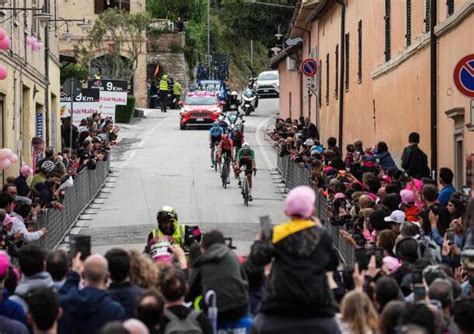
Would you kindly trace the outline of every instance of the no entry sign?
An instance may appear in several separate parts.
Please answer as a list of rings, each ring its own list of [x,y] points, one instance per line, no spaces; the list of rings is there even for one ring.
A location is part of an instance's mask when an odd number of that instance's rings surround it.
[[[301,71],[304,75],[312,77],[312,76],[316,75],[317,71],[317,63],[315,59],[307,58],[309,59],[305,59],[301,64],[300,69]]]
[[[474,53],[461,59],[456,66],[454,72],[454,82],[458,90],[463,94],[471,98],[474,98]]]

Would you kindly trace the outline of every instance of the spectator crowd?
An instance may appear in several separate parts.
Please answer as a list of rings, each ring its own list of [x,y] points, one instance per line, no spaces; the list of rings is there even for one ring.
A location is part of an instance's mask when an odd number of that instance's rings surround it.
[[[390,154],[386,143],[380,142],[374,148],[364,149],[361,141],[348,145],[344,156],[335,139],[330,137],[325,148],[318,140],[317,130],[308,119],[296,123],[279,120],[271,136],[280,148],[280,153],[308,170],[308,186],[295,187],[286,195],[283,210],[289,220],[273,225],[264,220],[247,257],[237,256],[221,231],[205,231],[200,243],[192,244],[187,253],[175,243],[168,248],[172,261],[155,261],[141,251],[112,248],[103,255],[69,254],[61,250],[46,252],[26,239],[15,253],[0,251],[0,280],[3,290],[0,306],[0,333],[251,333],[358,333],[462,334],[474,332],[474,234],[474,200],[466,193],[457,191],[453,185],[454,174],[447,167],[439,170],[440,187],[431,179],[426,156],[418,146],[419,134],[410,133],[400,169]],[[342,236],[354,250],[354,266],[343,262],[328,230],[338,228]],[[318,197],[326,200],[327,219],[319,220],[315,208]],[[10,203],[4,218],[16,219]],[[45,162],[38,161],[40,171]],[[51,209],[58,205],[51,201]]]

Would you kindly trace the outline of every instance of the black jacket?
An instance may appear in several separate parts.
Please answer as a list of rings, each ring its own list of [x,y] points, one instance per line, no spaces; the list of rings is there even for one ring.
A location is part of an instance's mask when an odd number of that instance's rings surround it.
[[[213,244],[205,253],[200,255],[194,262],[190,273],[189,286],[189,291],[187,297],[187,301],[192,301],[199,296],[203,296],[210,290],[214,290],[217,297],[217,305],[220,319],[223,319],[222,315],[237,310],[242,310],[245,312],[235,312],[235,321],[246,315],[249,301],[247,279],[244,271],[241,267],[237,255],[224,244]]]
[[[144,291],[143,289],[137,286],[133,285],[129,282],[125,282],[119,283],[114,282],[109,285],[108,290],[113,300],[114,300],[121,304],[125,311],[126,318],[135,318],[136,316],[135,308],[138,301]]]
[[[337,254],[332,244],[331,238],[327,231],[320,227],[314,226],[290,234],[279,241],[274,235],[272,241],[257,241],[253,244],[249,260],[256,265],[264,266],[272,261],[272,270],[265,291],[260,312],[269,315],[305,317],[334,316],[333,298],[327,282],[326,271],[333,271],[337,269],[338,261]],[[279,227],[275,227],[273,232],[275,236],[275,230]]]
[[[402,160],[402,167],[408,175],[414,178],[421,179],[424,177],[430,177],[430,171],[428,166],[427,155],[415,144],[408,146],[404,148],[401,160]]]

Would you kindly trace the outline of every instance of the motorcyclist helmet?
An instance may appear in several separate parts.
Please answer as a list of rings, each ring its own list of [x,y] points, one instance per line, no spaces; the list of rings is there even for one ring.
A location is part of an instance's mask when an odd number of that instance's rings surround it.
[[[239,94],[235,91],[232,91],[231,94],[232,97],[237,97],[238,95]]]
[[[246,151],[250,150],[250,145],[246,142],[242,144],[242,149]]]
[[[164,206],[158,211],[157,215],[157,219],[158,225],[163,234],[167,235],[171,235],[174,233],[175,227],[176,222],[177,224],[178,217],[176,212],[173,207],[168,206]]]

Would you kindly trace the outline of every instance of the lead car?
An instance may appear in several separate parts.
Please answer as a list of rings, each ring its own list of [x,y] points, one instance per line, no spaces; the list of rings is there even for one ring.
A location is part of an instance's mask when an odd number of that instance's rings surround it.
[[[183,102],[180,102],[181,109],[180,114],[180,129],[184,130],[189,126],[208,126],[217,121],[219,116],[222,112],[222,108],[219,104],[217,96],[214,92],[196,91],[198,92],[188,92]]]

